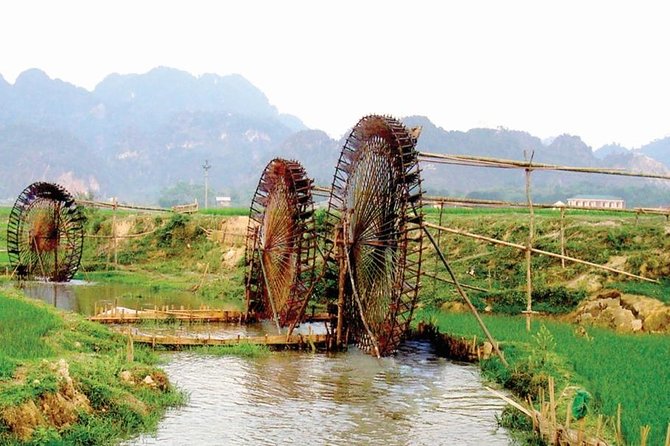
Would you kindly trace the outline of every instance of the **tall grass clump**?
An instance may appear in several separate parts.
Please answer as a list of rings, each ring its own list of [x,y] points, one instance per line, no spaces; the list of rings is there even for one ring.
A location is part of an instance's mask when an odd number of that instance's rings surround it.
[[[45,342],[45,337],[51,332],[62,327],[62,321],[54,314],[41,307],[22,300],[0,296],[0,346],[0,352],[7,358],[12,358],[16,360],[41,358],[53,356],[55,352],[52,346]]]
[[[117,444],[123,439],[155,428],[167,407],[182,404],[186,397],[170,384],[165,373],[154,367],[159,359],[148,348],[138,347],[130,360],[127,354],[127,338],[103,326],[87,321],[75,314],[63,313],[42,303],[20,297],[16,291],[4,288],[0,293],[0,412],[0,444],[69,445]]]

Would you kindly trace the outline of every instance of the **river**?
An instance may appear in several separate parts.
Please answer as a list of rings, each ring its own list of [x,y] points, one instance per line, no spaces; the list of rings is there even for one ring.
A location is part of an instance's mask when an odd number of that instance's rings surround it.
[[[427,342],[411,341],[404,344],[395,357],[376,359],[351,347],[348,352],[334,354],[290,352],[278,352],[256,358],[224,357],[181,352],[165,354],[164,369],[173,383],[189,395],[187,405],[169,410],[155,432],[127,441],[124,446],[155,445],[248,445],[298,443],[309,445],[511,445],[509,434],[497,425],[496,417],[506,404],[484,388],[478,367],[439,358]],[[107,300],[115,298],[105,285],[59,285],[58,289],[49,284],[29,287],[26,293],[65,309],[90,314],[95,303],[90,296],[95,295]],[[151,300],[151,305],[164,303],[143,289],[126,290],[126,299]],[[255,332],[259,327],[205,328],[210,331]],[[179,297],[169,296],[170,303],[181,304]],[[182,325],[170,330],[184,330]]]

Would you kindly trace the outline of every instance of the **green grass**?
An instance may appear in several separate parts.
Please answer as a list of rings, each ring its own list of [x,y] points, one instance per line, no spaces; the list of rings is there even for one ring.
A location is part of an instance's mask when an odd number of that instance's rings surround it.
[[[557,383],[584,386],[594,397],[593,408],[609,417],[615,416],[618,404],[623,405],[622,426],[626,440],[632,444],[639,442],[639,430],[642,425],[651,425],[650,444],[662,444],[670,417],[670,369],[667,362],[670,357],[670,335],[630,335],[618,334],[608,330],[595,328],[588,329],[588,337],[576,334],[574,326],[549,320],[534,320],[531,333],[526,332],[524,319],[520,317],[482,316],[492,335],[500,342],[510,364],[521,363],[536,351],[537,334],[542,324],[547,327],[555,343],[551,352],[558,358],[551,373],[557,377]],[[481,339],[482,333],[473,316],[469,314],[458,314],[427,310],[422,310],[417,315],[417,320],[431,321],[437,325],[441,332],[471,338],[476,335]]]
[[[0,290],[0,404],[0,444],[7,445],[32,444],[36,445],[117,444],[124,438],[154,429],[167,407],[182,404],[186,397],[170,385],[164,373],[154,367],[159,358],[152,351],[141,346],[136,346],[133,362],[127,360],[127,339],[103,326],[89,322],[77,315],[62,313],[44,304],[21,297],[17,291],[7,288]],[[26,439],[17,438],[10,427],[15,420],[29,427],[32,415],[15,416],[11,411],[27,402],[33,402],[37,411],[49,411],[49,407],[43,404],[44,398],[54,398],[64,391],[64,381],[58,371],[61,360],[67,365],[74,389],[84,395],[93,410],[89,412],[82,409],[69,413],[76,417],[76,423],[67,423],[59,428],[44,422]],[[158,385],[152,388],[139,383],[149,374]],[[120,380],[120,372],[128,371],[132,379],[131,383]],[[46,420],[50,420],[50,414],[37,414]]]
[[[198,210],[200,214],[208,215],[225,216],[249,216],[249,207],[230,207],[228,208],[211,208]]]
[[[1,351],[4,356],[18,360],[51,357],[55,354],[54,348],[44,341],[47,335],[63,326],[61,319],[54,314],[46,312],[41,308],[22,300],[0,298],[0,338]]]
[[[670,304],[670,279],[661,279],[659,284],[647,282],[632,281],[630,282],[614,282],[608,285],[611,287],[619,290],[625,293],[641,295],[651,297],[659,300],[667,304]]]
[[[217,356],[234,356],[246,358],[257,358],[269,355],[270,351],[266,346],[249,344],[239,344],[241,345],[218,346],[197,346],[191,348],[188,350],[199,354]]]

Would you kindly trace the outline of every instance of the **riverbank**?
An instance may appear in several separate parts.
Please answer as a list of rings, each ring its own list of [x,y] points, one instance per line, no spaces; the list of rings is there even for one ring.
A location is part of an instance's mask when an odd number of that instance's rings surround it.
[[[631,329],[637,327],[638,334],[620,334],[586,325],[574,325],[571,321],[583,321],[587,312],[592,316],[589,323],[600,323],[601,314],[579,306],[604,289],[616,289],[623,293],[646,296],[667,307],[670,269],[668,223],[656,217],[626,218],[605,214],[594,216],[568,212],[564,221],[567,252],[580,258],[661,280],[659,284],[626,280],[623,276],[591,270],[583,265],[566,264],[564,268],[559,259],[532,257],[533,309],[554,314],[554,319],[534,318],[532,330],[526,333],[523,319],[502,314],[518,315],[526,306],[525,282],[526,272],[523,254],[507,248],[494,249],[489,245],[464,238],[443,236],[438,241],[444,249],[457,276],[469,289],[471,299],[479,310],[499,314],[485,318],[493,334],[500,342],[510,367],[504,367],[495,358],[481,361],[483,374],[505,385],[524,399],[529,395],[536,401],[541,388],[546,390],[550,375],[554,379],[560,404],[559,411],[565,411],[579,388],[590,394],[587,415],[580,423],[595,432],[602,414],[602,434],[614,444],[617,434],[615,418],[620,402],[622,409],[620,434],[628,444],[640,444],[640,426],[650,426],[647,444],[662,444],[670,414],[667,358],[670,354],[670,336],[650,333],[658,325],[621,297],[618,312],[629,316]],[[243,252],[247,218],[242,216],[117,214],[116,230],[112,231],[111,212],[91,210],[86,231],[87,235],[79,278],[92,281],[141,285],[158,290],[186,290],[213,307],[243,308],[244,284]],[[445,211],[442,217],[433,210],[427,210],[426,220],[464,230],[523,244],[527,236],[527,216],[494,211],[480,212]],[[462,308],[461,300],[452,286],[439,279],[446,277],[433,250],[428,249],[423,263],[424,279],[419,301],[422,308]],[[435,310],[420,310],[414,320],[434,323],[441,331],[470,340],[483,338],[471,315]],[[561,251],[558,241],[561,228],[558,211],[546,211],[536,214],[536,246],[551,251]],[[575,311],[578,317],[566,318]]]
[[[431,324],[452,340],[442,343],[446,355],[462,360],[473,360],[479,362],[483,375],[510,390],[522,401],[532,398],[537,411],[540,392],[549,397],[549,377],[554,380],[557,406],[556,411],[563,421],[570,412],[572,424],[576,424],[592,437],[602,437],[612,444],[641,444],[642,435],[647,435],[647,445],[663,445],[670,421],[670,377],[667,362],[670,351],[670,337],[661,334],[631,335],[595,327],[584,328],[546,318],[534,318],[530,333],[525,330],[525,321],[522,317],[483,315],[486,325],[501,348],[510,367],[506,367],[492,353],[490,346],[480,347],[478,356],[476,345],[485,345],[485,339],[473,316],[466,313],[451,313],[433,309],[422,309],[416,314],[416,325],[420,321]],[[577,421],[572,406],[576,396],[588,394],[585,415]],[[617,425],[617,413],[621,409],[620,429]],[[646,434],[641,434],[644,425],[650,429]]]
[[[111,445],[131,436],[154,429],[167,408],[185,402],[185,395],[171,385],[164,372],[157,367],[159,357],[149,349],[137,346],[130,348],[125,337],[97,324],[89,322],[79,315],[61,312],[35,301],[30,301],[11,288],[2,288],[0,294],[0,443],[4,445],[32,444],[39,445],[80,444]]]

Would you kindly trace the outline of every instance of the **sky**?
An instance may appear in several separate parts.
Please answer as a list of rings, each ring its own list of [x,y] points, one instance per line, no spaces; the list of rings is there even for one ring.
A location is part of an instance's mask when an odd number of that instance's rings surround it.
[[[579,136],[594,149],[613,142],[633,149],[670,134],[670,25],[670,1],[591,1],[377,0],[215,0],[113,0],[60,1],[10,0],[3,3],[0,15],[0,74],[11,84],[24,69],[40,68],[48,75],[91,90],[109,73],[144,73],[158,66],[174,67],[195,75],[240,73],[262,91],[280,112],[298,116],[309,127],[323,130],[338,139],[362,117],[374,113],[399,117],[423,115],[445,130],[467,130],[478,127],[501,127],[525,131],[544,139],[566,133]]]

